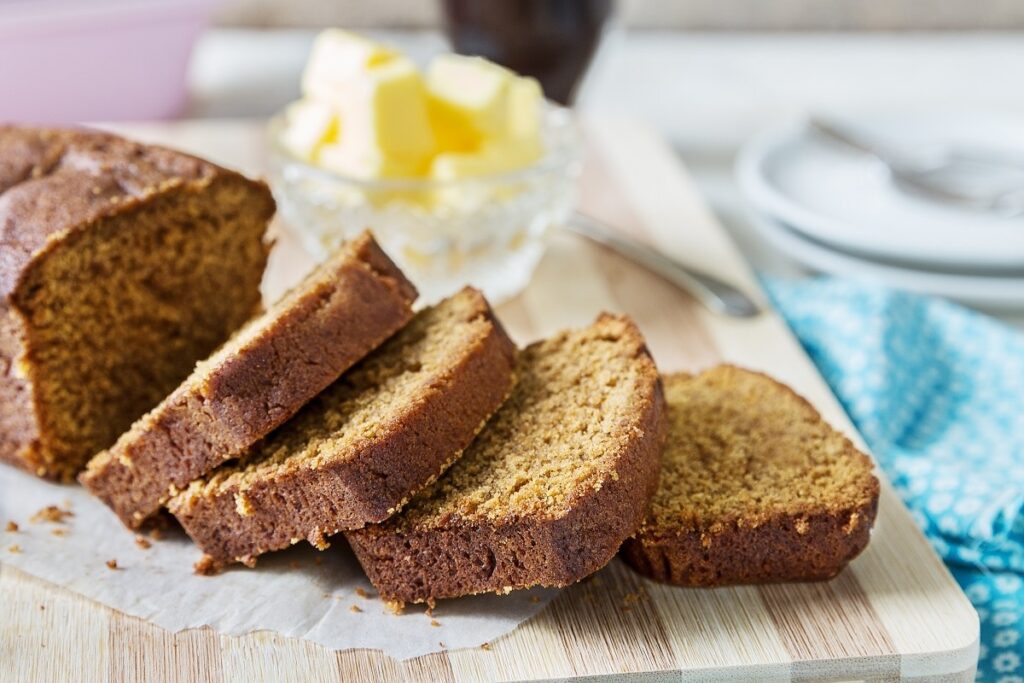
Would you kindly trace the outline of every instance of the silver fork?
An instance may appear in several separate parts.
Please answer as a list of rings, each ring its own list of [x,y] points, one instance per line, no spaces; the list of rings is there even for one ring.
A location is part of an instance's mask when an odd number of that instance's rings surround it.
[[[1024,214],[1024,161],[981,152],[949,149],[925,158],[912,158],[867,140],[864,136],[850,131],[843,126],[813,116],[808,122],[812,130],[827,140],[873,158],[886,167],[895,185],[904,191],[946,204],[977,210],[995,212],[1007,218]],[[1014,174],[1022,181],[1009,187],[993,187],[980,192],[972,191],[963,184],[963,177],[982,173]]]

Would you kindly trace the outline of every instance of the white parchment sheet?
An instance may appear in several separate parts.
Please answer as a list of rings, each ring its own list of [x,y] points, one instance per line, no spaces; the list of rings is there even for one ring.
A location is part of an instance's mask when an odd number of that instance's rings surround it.
[[[372,588],[343,539],[336,539],[332,547],[322,553],[303,543],[288,550],[261,557],[256,570],[237,568],[209,578],[193,574],[193,564],[202,554],[178,528],[172,529],[147,549],[136,543],[136,535],[124,528],[113,514],[81,487],[45,482],[8,466],[0,465],[0,561],[128,614],[149,620],[170,631],[209,625],[221,633],[236,635],[258,630],[271,630],[289,636],[313,641],[332,649],[373,648],[400,660],[446,649],[474,647],[498,638],[540,611],[558,592],[551,590],[518,591],[506,596],[485,595],[440,602],[432,617],[438,625],[432,625],[422,606],[409,606],[401,616],[390,612]],[[40,510],[53,504],[72,513],[61,523],[29,520]],[[20,528],[15,532],[4,530],[11,520]],[[117,569],[108,568],[109,560],[116,561]]]

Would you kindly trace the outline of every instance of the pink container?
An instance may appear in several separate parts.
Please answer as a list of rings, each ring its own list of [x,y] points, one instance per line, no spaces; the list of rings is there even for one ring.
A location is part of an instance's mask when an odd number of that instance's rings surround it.
[[[156,119],[170,118],[182,114],[187,104],[187,69],[192,48],[198,35],[206,25],[215,0],[0,0],[0,122],[45,123]]]

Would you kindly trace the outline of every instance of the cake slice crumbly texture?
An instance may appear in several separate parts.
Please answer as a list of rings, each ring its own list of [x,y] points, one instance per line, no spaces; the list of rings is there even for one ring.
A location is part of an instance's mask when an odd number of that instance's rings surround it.
[[[404,511],[384,522],[345,534],[372,583],[384,598],[397,603],[420,602],[485,592],[504,592],[532,586],[567,586],[596,571],[613,558],[623,540],[637,529],[656,487],[664,428],[663,397],[658,373],[638,329],[628,318],[604,315],[588,328],[563,333],[525,348],[517,362],[519,380],[511,396],[461,458],[446,474],[411,500]]]
[[[206,357],[260,309],[260,286],[269,247],[264,235],[275,206],[267,185],[197,158],[96,131],[0,126],[0,460],[47,478],[71,480],[97,452],[105,448],[185,379],[199,360]]]
[[[435,306],[421,311],[401,332],[347,373],[237,463],[224,466],[208,478],[196,481],[168,505],[207,557],[198,569],[207,572],[233,561],[252,565],[259,554],[287,547],[303,538],[323,550],[328,535],[387,519],[417,491],[438,477],[464,450],[513,389],[516,350],[479,292],[468,288]]]
[[[138,420],[114,445],[91,460],[79,480],[113,510],[127,526],[136,528],[189,483],[236,456],[294,415],[302,406],[411,319],[415,290],[367,232],[363,234],[322,264],[264,314],[248,323],[210,357],[196,366],[192,374],[154,409]]]
[[[830,427],[806,400],[766,375],[730,366],[719,366],[694,377],[679,373],[664,378],[669,417],[669,433],[663,459],[661,482],[641,531],[623,545],[622,555],[637,571],[656,580],[686,586],[707,586],[829,579],[867,546],[877,509],[880,484],[872,473],[872,462],[845,437]]]

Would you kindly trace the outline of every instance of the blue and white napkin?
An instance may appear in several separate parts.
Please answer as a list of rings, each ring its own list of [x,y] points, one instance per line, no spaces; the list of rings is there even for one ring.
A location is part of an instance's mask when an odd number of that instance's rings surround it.
[[[802,280],[766,279],[764,283],[772,299],[820,370],[917,521],[976,607],[982,623],[978,681],[1024,683],[1024,334],[980,314],[946,301],[843,280],[819,278]]]

